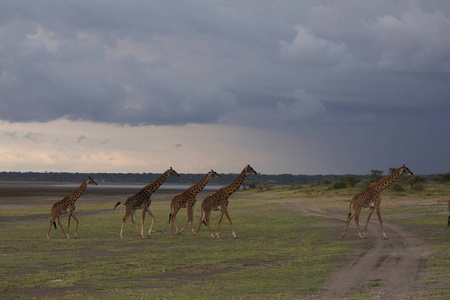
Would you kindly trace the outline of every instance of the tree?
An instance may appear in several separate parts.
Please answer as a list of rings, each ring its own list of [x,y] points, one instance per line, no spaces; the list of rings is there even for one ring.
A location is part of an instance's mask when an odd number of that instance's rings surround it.
[[[257,183],[252,181],[246,180],[243,183],[243,189],[246,189],[246,187],[250,189],[253,189],[257,187]]]
[[[371,170],[371,174],[369,175],[367,179],[368,179],[372,182],[374,182],[382,179],[383,177],[383,171],[381,170]]]
[[[426,176],[422,175],[412,175],[414,176],[409,176],[407,182],[412,188],[415,185],[422,183],[424,183],[428,181],[428,178]]]
[[[354,175],[345,175],[338,181],[341,181],[346,184],[345,185],[350,187],[354,187],[356,183],[357,183],[361,180]]]

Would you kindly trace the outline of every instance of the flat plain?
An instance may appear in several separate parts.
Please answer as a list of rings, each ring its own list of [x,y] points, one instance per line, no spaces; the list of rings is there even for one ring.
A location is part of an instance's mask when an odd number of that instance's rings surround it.
[[[51,230],[50,239],[46,239],[51,206],[75,188],[48,184],[6,183],[0,185],[0,299],[108,298],[207,299],[244,298],[321,299],[444,299],[449,294],[450,278],[449,230],[446,226],[448,211],[446,196],[449,188],[445,185],[429,185],[423,192],[414,194],[387,192],[382,201],[382,215],[388,240],[383,240],[376,215],[369,223],[367,240],[357,238],[355,223],[351,223],[345,239],[341,237],[348,211],[348,203],[356,189],[335,190],[324,187],[284,187],[263,191],[255,190],[239,191],[230,198],[229,211],[238,239],[233,239],[227,220],[223,218],[219,238],[211,238],[207,227],[202,224],[198,237],[192,234],[189,226],[181,235],[170,234],[169,216],[171,199],[183,190],[160,189],[153,194],[151,208],[156,220],[151,236],[140,239],[129,219],[125,227],[123,240],[118,236],[125,211],[123,205],[113,211],[114,204],[119,201],[123,202],[138,190],[128,187],[113,187],[89,186],[77,202],[77,216],[80,222],[77,239],[66,239],[59,228]],[[199,194],[194,214],[194,229],[198,226],[201,200],[215,191],[207,190]],[[182,209],[176,218],[180,227],[186,220],[186,210]],[[211,225],[215,232],[219,214],[213,211]],[[143,232],[149,229],[150,219],[147,215]],[[76,223],[71,221],[70,233],[72,237]],[[141,211],[137,211],[136,220],[140,226]],[[63,214],[61,221],[65,227],[68,221]],[[359,221],[364,225],[366,210]]]

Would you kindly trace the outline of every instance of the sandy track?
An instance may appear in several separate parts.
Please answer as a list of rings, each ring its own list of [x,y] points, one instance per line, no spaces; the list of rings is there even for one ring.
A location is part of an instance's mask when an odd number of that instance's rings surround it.
[[[367,235],[368,239],[362,240],[362,244],[355,245],[355,252],[339,261],[341,267],[333,273],[321,290],[320,295],[311,297],[309,299],[341,299],[357,293],[363,289],[374,295],[374,299],[412,299],[415,286],[428,258],[430,251],[426,243],[412,232],[398,225],[383,223],[388,239],[383,238],[377,217],[368,224]],[[339,229],[339,235],[335,238],[342,240],[340,233],[345,228],[346,217],[333,213],[326,212],[294,201],[278,201],[278,203],[302,214],[320,216],[329,218],[331,222],[326,223]],[[360,240],[356,230],[356,226],[353,219],[346,234],[345,240]],[[365,222],[364,216],[360,221]]]

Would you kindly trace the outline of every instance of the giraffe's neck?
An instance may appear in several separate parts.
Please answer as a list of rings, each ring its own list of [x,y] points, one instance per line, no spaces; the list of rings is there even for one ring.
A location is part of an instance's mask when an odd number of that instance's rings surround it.
[[[168,176],[168,171],[167,171],[160,176],[160,177],[150,184],[141,189],[141,191],[143,191],[147,193],[147,194],[151,194],[159,188],[167,178]]]
[[[235,181],[228,185],[221,189],[225,190],[229,195],[230,195],[236,191],[240,186],[244,180],[246,175],[246,170],[244,169],[236,179]]]
[[[202,191],[211,178],[211,174],[209,172],[202,180],[190,188],[189,187],[189,192],[193,194],[193,195],[197,195],[200,191]]]
[[[87,186],[88,182],[87,178],[86,180],[83,181],[83,182],[76,190],[69,194],[67,198],[71,201],[74,202],[78,199],[85,190]]]
[[[398,169],[388,176],[380,180],[374,184],[375,188],[380,192],[387,188],[388,187],[400,176],[400,172],[401,168],[398,168]]]

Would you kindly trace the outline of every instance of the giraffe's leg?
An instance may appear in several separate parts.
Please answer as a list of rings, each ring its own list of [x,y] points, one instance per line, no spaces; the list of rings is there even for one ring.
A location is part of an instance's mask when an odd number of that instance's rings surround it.
[[[355,215],[355,211],[353,210],[351,214],[348,215],[348,219],[343,233],[342,234],[343,239],[345,235],[349,225],[351,221]]]
[[[355,220],[357,227],[358,235],[362,238],[364,237],[362,236],[360,231],[359,222],[360,211],[361,210],[357,211],[355,216]]]
[[[219,237],[219,232],[220,226],[224,212],[222,211],[219,218],[218,223],[218,224],[216,232],[216,236]]]
[[[120,232],[120,237],[123,238],[123,234],[122,236],[124,226],[129,216],[126,212],[126,215],[124,216]]]
[[[383,236],[384,236],[384,239],[387,239],[387,237],[384,230],[382,223],[381,215],[379,206],[377,206],[376,209],[377,214],[381,228]]]
[[[57,217],[58,223],[58,224],[60,227],[62,231],[64,236],[67,238],[69,238],[68,234],[67,236],[62,225],[60,221],[60,217],[59,216]]]
[[[207,211],[205,211],[205,216],[207,225],[209,229],[211,237],[214,238],[214,236],[211,229],[210,224],[210,213],[211,211],[209,210]],[[200,224],[201,226],[201,223]]]
[[[174,233],[173,230],[174,225],[175,225],[175,234],[178,234],[178,228],[176,222],[176,216],[180,208],[178,206],[174,206],[173,209],[173,213],[171,217],[171,233]]]
[[[233,228],[231,219],[227,211],[225,211],[225,214],[229,222],[232,232],[234,238],[238,238],[237,237]]]
[[[198,228],[197,227],[196,235],[198,235],[199,230],[202,224],[203,223],[206,216],[205,212],[202,207],[202,217],[201,215],[200,220]]]
[[[72,213],[70,210],[68,213],[67,228],[67,238],[69,238],[69,233],[70,221],[72,214]]]
[[[146,208],[147,213],[151,216],[152,220],[151,225],[148,232],[148,236],[150,236],[152,230],[153,224],[154,226],[155,219],[154,215],[153,215],[148,207],[147,206],[147,210]]]
[[[192,205],[186,205],[187,219],[186,223],[185,224],[181,230],[180,229],[180,233],[184,231],[190,221],[191,221],[191,226],[192,224],[191,228],[193,226],[192,223],[193,209]],[[192,230],[193,232],[193,227]]]
[[[79,225],[79,221],[76,217],[76,216],[72,214],[72,218],[75,220],[76,224],[76,228],[74,236],[75,240],[77,237],[77,233]]]
[[[128,207],[127,205],[126,209],[126,213],[123,219],[123,220],[120,232],[120,237],[123,238],[123,234],[122,236],[124,226],[128,218],[134,210],[132,212]]]
[[[145,215],[147,211],[147,206],[144,205],[142,208],[141,226],[141,231],[140,233],[143,238],[143,233],[144,225]]]
[[[54,219],[53,216],[49,224],[49,228],[47,234],[47,239],[49,239],[49,236],[51,229],[52,226],[55,221],[55,217]]]
[[[365,226],[363,231],[363,235],[364,239],[368,238],[366,236],[366,230],[368,226],[369,221],[371,217],[372,212],[373,214],[374,208],[372,207],[371,206],[370,211],[367,217]]]
[[[138,228],[135,220],[135,216],[136,210],[133,210],[132,214],[131,212],[131,220],[135,228],[138,233],[142,238],[144,237],[141,233]]]
[[[191,224],[191,230],[194,235],[195,233],[193,226],[193,215],[194,207],[192,204],[192,207],[191,207],[189,216]]]

